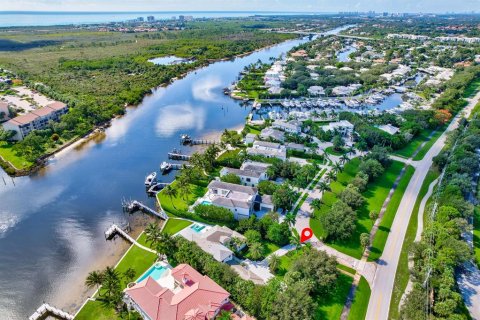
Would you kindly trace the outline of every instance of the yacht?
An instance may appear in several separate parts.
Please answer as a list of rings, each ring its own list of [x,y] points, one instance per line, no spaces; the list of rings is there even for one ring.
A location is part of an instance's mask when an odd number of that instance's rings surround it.
[[[153,172],[147,176],[145,180],[145,186],[148,187],[152,186],[155,182],[156,184],[156,179],[157,173],[155,172]]]
[[[164,162],[161,163],[160,168],[161,172],[164,173],[165,173],[171,170],[172,166],[170,163],[164,161]]]

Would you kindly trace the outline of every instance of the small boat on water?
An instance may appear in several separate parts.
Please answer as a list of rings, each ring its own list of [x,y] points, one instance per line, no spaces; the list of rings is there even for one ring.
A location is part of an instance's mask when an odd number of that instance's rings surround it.
[[[148,187],[152,186],[155,182],[156,184],[156,179],[157,173],[155,172],[153,172],[147,176],[145,180],[145,186]]]
[[[163,173],[165,173],[171,170],[172,169],[172,165],[169,163],[164,161],[164,162],[161,163],[160,167],[160,171]]]

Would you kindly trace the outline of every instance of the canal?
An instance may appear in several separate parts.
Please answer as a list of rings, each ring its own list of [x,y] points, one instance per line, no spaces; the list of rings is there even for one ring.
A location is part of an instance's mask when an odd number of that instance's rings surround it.
[[[0,175],[6,178],[7,186],[0,180],[0,319],[25,319],[44,301],[71,311],[78,307],[79,297],[86,297],[83,282],[89,271],[115,264],[127,245],[121,241],[106,242],[103,233],[112,222],[118,223],[130,218],[121,211],[121,199],[137,199],[153,205],[153,200],[146,197],[143,184],[146,175],[155,170],[173,148],[179,146],[179,135],[184,132],[194,137],[207,136],[227,128],[240,127],[250,110],[223,94],[223,89],[232,83],[245,66],[258,60],[267,61],[271,57],[276,57],[304,41],[300,39],[286,42],[231,61],[218,62],[189,74],[165,88],[158,88],[137,107],[129,108],[125,116],[114,120],[103,136],[88,142],[81,147],[59,155],[43,170],[34,175],[13,180],[0,171]],[[173,175],[161,177],[161,181],[173,180]]]

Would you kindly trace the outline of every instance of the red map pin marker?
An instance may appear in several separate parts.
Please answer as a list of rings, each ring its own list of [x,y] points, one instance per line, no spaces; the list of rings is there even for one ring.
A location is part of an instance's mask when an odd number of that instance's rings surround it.
[[[300,240],[302,243],[308,240],[313,236],[313,232],[311,228],[304,228],[301,233],[301,237]]]

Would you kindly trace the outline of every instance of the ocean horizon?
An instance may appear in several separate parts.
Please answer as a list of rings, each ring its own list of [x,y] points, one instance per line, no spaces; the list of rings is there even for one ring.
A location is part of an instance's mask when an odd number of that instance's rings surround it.
[[[328,14],[330,13],[294,12],[270,11],[138,11],[134,12],[130,11],[37,11],[0,11],[0,27],[21,27],[44,26],[69,25],[90,24],[97,24],[113,22],[119,22],[134,19],[140,17],[154,16],[156,20],[164,20],[181,15],[191,16],[198,18],[244,17],[258,15],[315,15]]]

